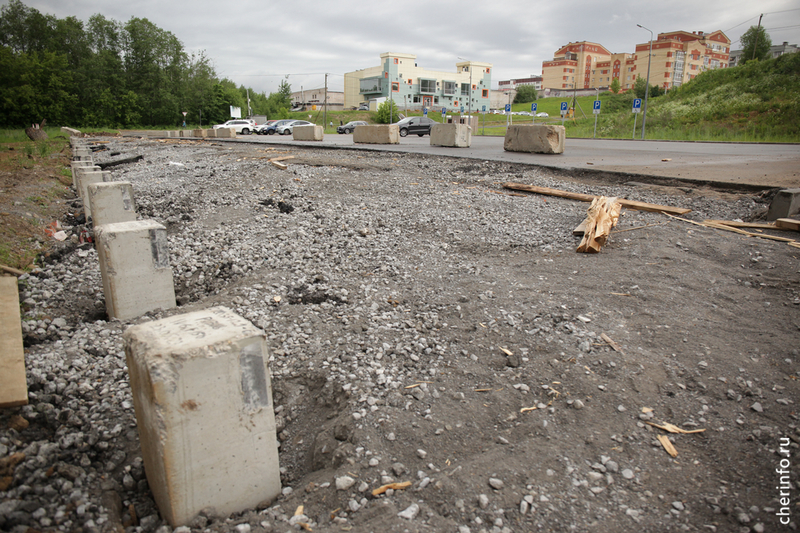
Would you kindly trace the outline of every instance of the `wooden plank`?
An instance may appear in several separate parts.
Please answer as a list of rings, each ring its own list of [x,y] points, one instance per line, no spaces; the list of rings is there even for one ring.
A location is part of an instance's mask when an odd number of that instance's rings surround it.
[[[800,231],[800,220],[791,219],[787,218],[780,218],[775,221],[775,227],[780,229],[796,231]]]
[[[288,168],[288,165],[279,161],[271,160],[270,163],[280,169],[284,170]]]
[[[21,321],[19,295],[16,277],[2,276],[0,280],[0,408],[24,405],[28,403]]]
[[[26,273],[22,271],[15,268],[4,265],[0,265],[0,270],[7,272],[16,276],[20,276]]]
[[[289,156],[275,157],[268,160],[269,162],[282,161],[295,158],[295,156],[291,155]]]
[[[576,193],[543,187],[510,182],[502,184],[504,188],[516,190],[521,190],[534,193],[564,198],[586,202],[590,202],[599,197],[595,195]],[[690,212],[692,209],[679,208],[623,199],[618,199],[618,201],[624,208],[653,212],[660,212],[677,215],[682,215]]]
[[[592,202],[587,214],[586,224],[583,238],[577,249],[577,252],[584,253],[599,253],[602,247],[606,243],[611,230],[617,223],[619,216],[621,205],[616,198],[599,197]]]
[[[737,228],[767,229],[778,229],[776,225],[772,223],[766,223],[744,222],[711,219],[707,219],[702,222],[708,224],[720,224]]]

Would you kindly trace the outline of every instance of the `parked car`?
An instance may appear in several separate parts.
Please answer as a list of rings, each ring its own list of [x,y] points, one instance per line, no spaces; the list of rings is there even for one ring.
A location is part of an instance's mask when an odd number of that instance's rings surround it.
[[[262,124],[255,127],[254,133],[260,134],[263,135],[267,134],[267,129],[278,121],[279,120],[270,120]]]
[[[303,120],[292,120],[275,128],[275,133],[283,135],[291,135],[293,132],[293,126],[300,126],[313,125],[313,123]]]
[[[263,133],[271,135],[276,133],[276,129],[280,126],[293,121],[293,119],[281,119],[283,120],[278,120],[266,127]]]
[[[234,128],[237,134],[241,134],[245,135],[249,134],[254,131],[255,131],[256,125],[255,121],[251,119],[235,119],[225,122],[224,124],[214,125],[212,129],[227,128]]]
[[[536,114],[536,117],[549,117],[549,114],[545,112],[540,112]]]
[[[337,132],[340,134],[348,134],[353,133],[356,126],[367,125],[369,124],[365,121],[352,121],[337,127]]]
[[[368,111],[369,109],[369,104],[367,103],[361,103],[358,108],[359,111]]]
[[[403,119],[396,123],[399,128],[399,133],[401,137],[405,137],[409,134],[416,134],[421,137],[431,132],[432,125],[436,123],[435,121],[426,117],[417,117],[408,117]]]

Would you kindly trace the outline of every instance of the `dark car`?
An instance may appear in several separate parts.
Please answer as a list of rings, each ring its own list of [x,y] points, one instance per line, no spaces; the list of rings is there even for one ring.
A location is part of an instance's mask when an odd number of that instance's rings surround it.
[[[399,133],[401,137],[405,137],[409,134],[416,134],[421,137],[431,132],[432,125],[437,122],[426,117],[407,117],[396,123],[399,129]]]
[[[267,132],[268,128],[278,122],[277,120],[270,120],[261,125],[256,126],[254,133],[260,134],[263,135],[267,134]]]
[[[349,134],[353,132],[356,126],[367,125],[369,124],[365,121],[352,121],[345,124],[337,127],[337,132],[340,134]]]

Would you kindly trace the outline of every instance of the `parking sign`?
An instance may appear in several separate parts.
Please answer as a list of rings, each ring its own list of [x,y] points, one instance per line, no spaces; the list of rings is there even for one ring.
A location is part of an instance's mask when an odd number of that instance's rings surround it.
[[[531,112],[535,114],[536,113],[538,108],[538,104],[536,103],[532,103],[531,106]]]
[[[642,101],[640,98],[635,98],[633,101],[633,107],[632,112],[635,113],[639,113],[641,109],[641,105]]]
[[[427,108],[423,108],[423,115],[426,116],[427,116],[428,112]]]
[[[565,102],[561,102],[560,107],[560,112],[562,116],[566,115],[568,111],[568,102],[564,101]]]
[[[595,100],[593,103],[593,113],[596,114],[600,114],[601,105],[601,101],[599,100]]]
[[[446,107],[443,107],[442,110],[441,114],[444,116],[445,114],[446,116]]]
[[[507,114],[511,112],[511,106],[510,104],[506,104],[505,107],[505,111]]]

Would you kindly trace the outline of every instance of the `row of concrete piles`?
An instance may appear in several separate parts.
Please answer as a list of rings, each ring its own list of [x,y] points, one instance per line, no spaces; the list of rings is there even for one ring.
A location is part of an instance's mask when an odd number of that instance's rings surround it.
[[[162,517],[174,527],[187,524],[204,509],[212,507],[222,516],[270,503],[281,493],[279,459],[271,383],[268,365],[269,356],[263,332],[225,307],[215,307],[141,323],[128,327],[123,338],[146,476]],[[104,172],[94,164],[90,140],[75,135],[70,138],[73,156],[72,167],[75,188],[84,203],[86,215],[92,219],[108,315],[110,319],[133,320],[153,310],[176,307],[175,296],[165,227],[153,220],[137,220],[132,184],[113,180],[110,172]],[[12,277],[0,280],[0,408],[27,404],[27,394],[17,281]]]

